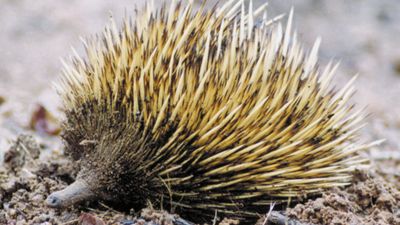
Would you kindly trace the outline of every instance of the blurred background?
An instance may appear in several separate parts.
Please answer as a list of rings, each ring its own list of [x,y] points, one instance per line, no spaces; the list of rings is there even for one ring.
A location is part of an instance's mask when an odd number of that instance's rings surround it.
[[[322,37],[320,52],[320,65],[324,67],[331,59],[342,62],[334,82],[341,86],[354,75],[360,74],[355,85],[358,91],[352,100],[360,107],[367,106],[366,111],[370,115],[361,137],[366,140],[387,139],[384,144],[367,152],[372,157],[374,163],[391,181],[400,182],[400,47],[400,2],[396,0],[337,0],[333,1],[309,0],[269,0],[268,17],[271,18],[282,13],[288,13],[292,5],[295,8],[294,25],[304,46],[309,49],[318,36]],[[32,117],[45,108],[56,118],[61,118],[59,98],[52,88],[52,84],[60,74],[61,64],[60,59],[68,57],[72,46],[82,53],[82,46],[80,42],[80,36],[86,37],[101,32],[111,14],[118,22],[125,14],[132,15],[135,4],[139,7],[146,1],[132,0],[102,1],[88,0],[83,1],[77,0],[60,1],[48,0],[35,1],[27,0],[0,0],[0,152],[7,150],[8,140],[14,139],[19,132],[34,132],[29,129],[32,124]],[[57,151],[61,148],[58,138],[40,134],[40,141],[50,146]],[[253,0],[254,8],[265,1]],[[208,5],[213,5],[215,1],[209,0]],[[158,6],[161,1],[154,0]]]

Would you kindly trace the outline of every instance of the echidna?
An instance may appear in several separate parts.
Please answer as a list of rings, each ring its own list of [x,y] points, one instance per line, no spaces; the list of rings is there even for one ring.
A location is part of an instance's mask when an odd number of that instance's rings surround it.
[[[199,215],[214,215],[215,211],[240,216],[255,215],[260,206],[287,200],[291,197],[317,192],[321,189],[349,184],[352,170],[366,161],[353,153],[372,144],[356,144],[357,134],[363,118],[362,111],[355,112],[347,102],[353,93],[352,80],[340,91],[330,87],[330,81],[338,65],[330,64],[322,71],[317,66],[318,39],[307,56],[291,31],[292,12],[290,13],[286,30],[272,20],[255,23],[255,17],[264,12],[265,6],[245,13],[243,2],[230,1],[219,8],[193,10],[192,2],[185,6],[180,2],[173,2],[158,9],[150,5],[133,20],[126,19],[120,31],[113,22],[102,35],[84,42],[88,58],[73,57],[71,66],[65,66],[65,74],[58,88],[64,102],[66,118],[63,136],[66,152],[81,168],[75,182],[63,190],[51,194],[47,200],[48,206],[65,207],[84,200],[95,199],[109,200],[132,206],[149,204],[178,209],[182,212],[195,212]]]

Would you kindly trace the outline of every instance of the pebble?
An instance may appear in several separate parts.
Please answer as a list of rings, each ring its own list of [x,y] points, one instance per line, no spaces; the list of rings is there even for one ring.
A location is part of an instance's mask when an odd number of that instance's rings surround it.
[[[52,225],[52,223],[48,222],[44,222],[44,223],[39,224],[41,225]]]
[[[131,220],[124,220],[120,222],[122,223],[120,224],[125,225],[133,225],[135,222]]]
[[[44,196],[40,194],[35,194],[37,195],[33,196],[31,200],[35,203],[40,203],[44,201]]]
[[[28,222],[24,219],[22,220],[20,220],[16,222],[16,225],[26,225],[27,223]]]
[[[10,209],[8,212],[8,214],[12,217],[14,217],[16,214],[16,210],[14,209]]]
[[[7,222],[6,213],[4,212],[0,212],[0,224],[6,224]]]
[[[23,179],[31,179],[36,178],[36,175],[34,174],[30,171],[25,168],[23,168],[20,172],[20,177]]]
[[[33,218],[32,222],[35,223],[39,223],[44,222],[37,216]]]
[[[41,214],[39,217],[42,222],[47,221],[51,220],[50,219],[50,216],[47,214]]]
[[[12,178],[10,179],[6,182],[0,185],[0,188],[5,191],[5,192],[10,193],[14,191],[16,187],[16,183],[17,183],[15,178]]]

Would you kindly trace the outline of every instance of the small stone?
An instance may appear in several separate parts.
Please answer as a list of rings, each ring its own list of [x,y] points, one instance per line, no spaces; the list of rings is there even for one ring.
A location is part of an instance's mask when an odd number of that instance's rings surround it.
[[[391,194],[387,193],[381,193],[377,200],[376,199],[376,204],[382,207],[393,207],[396,201]]]
[[[80,217],[79,218],[79,224],[84,225],[105,225],[104,221],[96,216],[92,214],[88,213],[82,213]]]
[[[34,223],[39,223],[44,222],[37,216],[33,218],[32,221]]]
[[[135,225],[142,225],[146,224],[146,221],[143,219],[138,219],[135,221]]]
[[[120,224],[125,225],[133,225],[135,222],[132,220],[124,220],[120,222],[122,223]]]
[[[8,212],[8,214],[12,217],[14,217],[17,213],[15,209],[10,209]]]
[[[0,184],[0,189],[4,190],[6,193],[10,193],[15,191],[16,189],[16,187],[17,183],[15,178],[11,178],[11,179],[4,183]]]
[[[47,221],[50,219],[49,215],[45,214],[41,214],[39,217],[39,218],[42,222]]]
[[[31,200],[36,203],[39,203],[44,201],[44,199],[43,195],[39,194],[35,194],[37,195],[33,196]]]
[[[20,220],[16,222],[16,225],[26,225],[27,223],[25,219],[21,220]]]
[[[34,174],[30,171],[24,168],[23,168],[20,173],[20,177],[24,179],[27,179],[36,178],[36,175]]]
[[[39,224],[41,225],[52,225],[52,223],[50,222],[45,222],[43,223]]]
[[[6,224],[7,222],[6,213],[4,212],[0,212],[0,224]]]

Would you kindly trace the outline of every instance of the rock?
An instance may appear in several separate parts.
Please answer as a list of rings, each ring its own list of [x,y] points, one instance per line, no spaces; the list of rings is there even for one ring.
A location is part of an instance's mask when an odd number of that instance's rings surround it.
[[[79,219],[78,223],[81,225],[105,225],[104,221],[101,219],[92,214],[88,213],[82,213]]]
[[[39,145],[32,136],[22,134],[17,137],[17,139],[12,145],[9,150],[5,153],[4,158],[4,162],[7,167],[14,171],[20,170],[24,165],[27,160],[37,159],[39,157],[40,153],[40,147]]]
[[[7,222],[6,213],[4,212],[0,212],[0,224],[6,224]]]
[[[6,182],[0,184],[0,189],[4,191],[6,193],[11,193],[16,191],[17,190],[17,186],[20,184],[17,180],[17,178],[13,177],[9,178]]]
[[[33,196],[31,200],[35,203],[40,203],[44,201],[44,196],[40,194],[36,194],[38,195]]]

